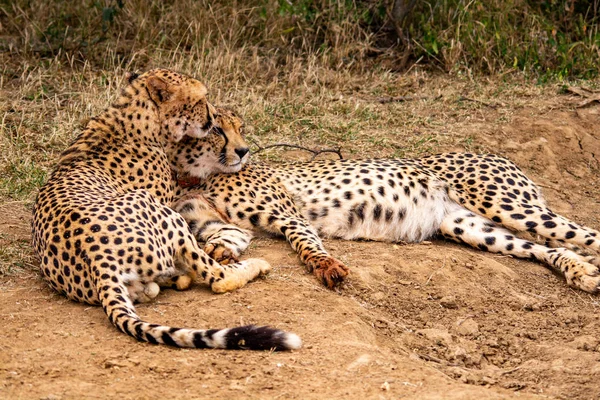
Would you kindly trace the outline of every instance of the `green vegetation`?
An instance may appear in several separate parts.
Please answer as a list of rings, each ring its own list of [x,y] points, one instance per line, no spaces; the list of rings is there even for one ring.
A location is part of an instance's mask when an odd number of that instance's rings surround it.
[[[19,200],[31,198],[31,195],[46,181],[46,171],[35,164],[34,162],[23,160],[12,159],[3,172],[3,178],[0,179],[0,195],[7,196]]]
[[[445,70],[470,70],[483,73],[504,73],[512,70],[522,71],[531,76],[543,78],[594,77],[598,75],[600,51],[600,32],[598,28],[600,13],[598,2],[578,1],[527,1],[521,0],[495,1],[475,1],[452,0],[423,2],[432,11],[428,13],[422,9],[414,13],[416,17],[411,26],[416,42],[420,44],[425,58],[432,58],[442,64]]]
[[[156,53],[187,53],[192,56],[209,57],[217,46],[225,46],[230,52],[244,50],[249,54],[268,57],[277,65],[288,64],[298,57],[308,60],[312,57],[331,66],[362,69],[381,64],[392,70],[406,70],[416,63],[448,72],[476,74],[502,74],[520,72],[542,81],[571,78],[591,78],[597,76],[600,63],[600,5],[598,1],[558,0],[363,0],[276,0],[223,1],[99,0],[38,2],[29,0],[17,0],[0,3],[2,27],[9,33],[0,46],[13,52],[33,54],[43,57],[65,57],[72,63],[88,62],[101,66],[117,61],[125,67],[140,68],[154,58]],[[395,5],[407,3],[401,16]]]

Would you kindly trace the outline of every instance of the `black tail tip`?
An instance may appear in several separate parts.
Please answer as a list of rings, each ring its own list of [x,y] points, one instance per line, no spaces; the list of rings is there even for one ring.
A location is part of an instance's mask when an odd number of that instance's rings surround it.
[[[286,332],[265,326],[258,326],[250,325],[241,327],[231,328],[226,335],[226,348],[231,349],[269,350],[281,351],[298,349],[302,347],[302,342],[299,336],[293,333]]]

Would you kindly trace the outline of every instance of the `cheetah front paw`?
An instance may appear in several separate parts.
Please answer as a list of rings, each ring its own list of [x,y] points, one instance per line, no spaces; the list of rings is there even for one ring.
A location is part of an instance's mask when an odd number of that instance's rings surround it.
[[[590,263],[584,262],[574,262],[565,272],[565,277],[569,286],[594,294],[600,292],[600,271],[598,267]]]
[[[241,264],[245,263],[249,266],[247,268],[251,271],[252,279],[262,276],[266,275],[271,272],[272,268],[270,264],[265,260],[252,258],[254,259],[249,259],[241,262]]]
[[[225,293],[242,287],[247,283],[255,279],[260,276],[268,274],[271,270],[271,266],[267,261],[260,259],[248,259],[235,264],[224,266],[223,277],[220,279],[213,282],[210,288],[216,293]]]
[[[315,276],[326,286],[330,289],[332,289],[341,283],[349,273],[349,269],[341,262],[331,257],[324,258],[317,261],[312,265]]]
[[[238,257],[240,255],[236,253],[235,249],[228,248],[225,244],[216,242],[212,242],[205,245],[204,250],[209,256],[222,265],[226,265],[238,262],[239,261]]]

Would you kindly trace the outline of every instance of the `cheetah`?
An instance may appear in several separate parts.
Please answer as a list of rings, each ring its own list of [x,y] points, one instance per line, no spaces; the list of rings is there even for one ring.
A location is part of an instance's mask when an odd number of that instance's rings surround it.
[[[194,171],[195,176],[205,176],[201,181],[181,176],[175,207],[188,222],[198,240],[206,242],[205,250],[221,261],[235,261],[250,242],[253,228],[285,236],[302,261],[327,287],[332,288],[341,282],[348,273],[347,267],[326,251],[318,235],[349,240],[362,239],[391,242],[420,242],[438,235],[486,251],[540,261],[565,277],[570,286],[595,294],[600,288],[600,261],[597,257],[581,255],[576,249],[600,250],[600,232],[579,225],[553,212],[547,207],[539,188],[511,161],[493,154],[447,153],[415,159],[329,160],[292,163],[275,167],[247,164],[239,173],[227,174],[218,159],[233,139],[214,134],[204,139],[190,139],[185,150],[187,157],[196,157],[196,164],[205,171]],[[521,237],[524,231],[548,239],[544,245]],[[173,156],[177,162],[183,162],[182,157]]]
[[[265,260],[252,259],[226,266],[220,265],[200,249],[185,220],[170,208],[174,191],[171,166],[166,150],[167,144],[174,146],[188,138],[203,138],[214,128],[215,108],[206,100],[207,88],[198,80],[169,70],[155,69],[140,75],[130,74],[120,96],[106,111],[91,120],[81,134],[63,153],[49,179],[40,190],[34,206],[32,228],[33,246],[39,258],[42,274],[54,289],[75,301],[102,306],[110,321],[121,331],[141,341],[191,348],[268,349],[282,350],[300,348],[301,342],[297,335],[266,327],[246,326],[227,329],[200,330],[176,328],[145,322],[136,313],[134,302],[149,301],[159,293],[159,286],[174,286],[179,289],[187,289],[194,280],[211,286],[213,292],[224,292],[236,289],[269,270],[269,264]]]

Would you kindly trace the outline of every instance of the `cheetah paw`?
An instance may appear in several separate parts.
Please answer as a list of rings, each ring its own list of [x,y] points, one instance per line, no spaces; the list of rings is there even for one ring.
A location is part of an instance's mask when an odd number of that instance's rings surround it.
[[[194,278],[193,276],[189,275],[181,275],[177,277],[176,277],[173,282],[174,288],[181,291],[186,290],[192,285]]]
[[[204,248],[204,250],[209,256],[222,265],[226,265],[238,262],[238,256],[235,251],[229,248],[222,244],[218,243],[207,243]]]
[[[154,282],[141,283],[140,281],[135,281],[127,283],[127,289],[130,297],[133,302],[140,303],[146,303],[151,301],[159,295],[160,289],[159,285]]]
[[[584,262],[577,262],[565,273],[565,277],[569,286],[577,288],[586,292],[594,294],[600,292],[600,271],[598,267],[590,263]]]
[[[318,261],[314,267],[313,272],[318,279],[326,286],[330,289],[332,289],[341,283],[349,273],[349,269],[342,263],[334,258],[330,257]]]
[[[148,298],[153,299],[157,297],[160,291],[160,288],[158,284],[154,282],[148,282],[145,286],[143,292]]]
[[[248,267],[257,273],[254,277],[256,277],[266,275],[271,272],[272,268],[270,264],[265,260],[261,259],[249,259],[242,262],[243,263],[247,263]]]
[[[212,291],[216,293],[225,293],[239,288],[245,286],[245,284],[260,276],[268,274],[271,270],[271,266],[267,261],[260,259],[250,259],[224,267],[224,277],[213,282],[211,286]]]

